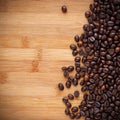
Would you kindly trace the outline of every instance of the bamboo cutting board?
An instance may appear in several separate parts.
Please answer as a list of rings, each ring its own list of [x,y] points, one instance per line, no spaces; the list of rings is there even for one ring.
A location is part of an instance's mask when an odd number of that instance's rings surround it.
[[[71,89],[66,89],[61,93],[57,88],[58,81],[65,83],[65,80],[62,74],[61,67],[64,65],[74,65],[74,59],[69,48],[69,44],[74,43],[73,36],[79,33],[79,35],[83,32],[82,25],[88,22],[84,16],[84,12],[89,9],[89,4],[92,3],[92,0],[0,0],[0,120],[69,120],[69,117],[64,115],[64,111],[65,107],[61,100],[63,96],[65,96],[69,93],[73,93],[74,90],[80,90],[80,87],[71,87]],[[61,12],[61,5],[67,5],[68,11],[66,15]],[[72,102],[74,105],[78,105],[82,99],[82,93],[80,93],[80,97]]]

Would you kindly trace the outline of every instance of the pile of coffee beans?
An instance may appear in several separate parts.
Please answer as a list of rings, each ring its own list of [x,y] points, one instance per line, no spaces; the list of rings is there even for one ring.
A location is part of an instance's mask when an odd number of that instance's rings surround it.
[[[71,44],[70,47],[71,51],[72,49],[72,54],[75,58],[74,59],[74,66],[69,65],[71,66],[66,67],[66,66],[62,67],[63,74],[64,76],[67,80],[65,84],[59,83],[58,86],[60,90],[63,90],[65,85],[69,90],[72,85],[77,86],[79,85],[82,86],[80,91],[77,90],[72,94],[70,93],[65,97],[62,100],[66,107],[65,112],[65,114],[69,116],[72,119],[77,118],[75,119],[79,119],[82,115],[86,120],[120,120],[120,0],[94,0],[94,3],[89,5],[90,10],[85,12],[85,17],[87,18],[88,22],[88,23],[83,26],[84,33],[83,33],[79,36],[80,35],[75,35],[74,39],[76,43],[77,44]],[[78,106],[72,106],[71,102],[70,101],[75,99],[79,96],[80,92],[84,92],[83,99]],[[75,75],[73,77],[71,74],[72,71],[76,71]]]

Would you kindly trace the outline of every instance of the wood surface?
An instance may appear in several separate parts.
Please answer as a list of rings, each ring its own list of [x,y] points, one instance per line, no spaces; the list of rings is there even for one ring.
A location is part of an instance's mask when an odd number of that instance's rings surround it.
[[[73,93],[74,90],[80,90],[80,87],[71,87],[71,89],[66,89],[62,92],[58,90],[57,85],[59,81],[65,83],[65,79],[62,74],[61,67],[63,66],[74,65],[74,58],[71,54],[71,50],[69,49],[69,45],[75,41],[73,39],[76,34],[80,35],[83,31],[82,26],[87,22],[85,17],[84,12],[89,9],[89,4],[92,3],[92,0],[0,0],[0,120],[70,120],[64,113],[65,107],[61,100],[63,96],[65,96],[69,93]],[[73,105],[78,105],[82,99],[82,93],[80,93],[80,97],[72,101]],[[61,11],[61,6],[65,4],[69,10],[65,15]],[[83,120],[83,118],[79,119]]]

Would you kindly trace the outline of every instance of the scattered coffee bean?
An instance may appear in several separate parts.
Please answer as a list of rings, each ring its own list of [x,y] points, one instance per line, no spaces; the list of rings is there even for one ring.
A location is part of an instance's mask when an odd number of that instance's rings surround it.
[[[75,41],[78,42],[79,42],[79,36],[77,34],[74,38]]]
[[[71,103],[69,102],[66,103],[67,108],[71,108]]]
[[[79,97],[79,91],[74,91],[74,95],[75,97]]]
[[[70,111],[67,107],[65,110],[65,114],[68,115],[70,114]]]
[[[70,113],[70,115],[69,115],[71,119],[74,119],[75,118],[75,114],[74,113]]]
[[[68,94],[68,98],[69,100],[73,100],[74,98],[75,97],[71,94]]]
[[[72,82],[68,81],[66,83],[66,88],[70,88],[71,87],[71,83]]]
[[[66,104],[68,102],[68,98],[67,97],[63,97],[65,98],[62,98],[62,101]]]
[[[71,108],[72,113],[76,113],[78,111],[78,107],[75,106]]]
[[[58,86],[59,90],[64,90],[64,87],[62,83],[59,83]]]
[[[72,50],[76,50],[77,49],[76,45],[72,44],[71,43],[70,47]]]
[[[63,5],[61,8],[62,12],[65,13],[67,12],[67,8],[66,5]]]
[[[69,71],[67,72],[72,72],[74,70],[74,66],[68,66],[67,70]]]

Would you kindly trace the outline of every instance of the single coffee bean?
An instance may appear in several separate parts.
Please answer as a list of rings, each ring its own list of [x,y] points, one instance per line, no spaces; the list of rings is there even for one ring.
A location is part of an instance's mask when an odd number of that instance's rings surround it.
[[[70,111],[67,107],[65,110],[65,114],[68,115],[70,114]]]
[[[79,119],[81,116],[81,114],[79,113],[76,114],[76,119]]]
[[[59,90],[64,90],[64,87],[62,83],[59,83],[58,86]]]
[[[69,82],[73,83],[74,79],[72,76],[69,76],[68,79]]]
[[[68,70],[66,69],[68,68],[64,66],[60,69],[62,69],[62,71]]]
[[[76,50],[77,49],[76,45],[72,44],[71,43],[70,47],[72,50]]]
[[[67,102],[66,105],[67,108],[71,108],[71,106],[72,106],[70,102]]]
[[[85,14],[86,18],[89,18],[91,15],[92,14],[88,11],[86,11]]]
[[[74,114],[75,113],[78,111],[78,107],[75,106],[71,108],[71,110]]]
[[[65,77],[69,77],[69,73],[66,71],[65,70],[63,74],[64,76]]]
[[[74,70],[74,66],[68,66],[67,70],[69,71],[67,72],[72,72]]]
[[[78,79],[75,78],[73,82],[73,85],[76,86],[78,85]]]
[[[74,40],[77,42],[79,42],[79,36],[77,35],[75,35]]]
[[[68,94],[68,98],[69,100],[73,100],[74,98],[75,97],[71,94]]]
[[[68,81],[66,83],[66,88],[70,88],[71,87],[71,83],[72,82]]]
[[[67,12],[67,8],[66,5],[63,5],[61,8],[62,12],[65,13]]]
[[[74,113],[70,113],[70,115],[69,115],[71,119],[74,119],[75,118],[75,114]]]
[[[80,67],[76,67],[76,71],[78,74],[81,70],[81,68]]]
[[[79,57],[75,57],[75,61],[74,59],[75,62],[80,62],[81,58]]]
[[[72,55],[75,56],[79,53],[78,52],[77,50],[73,50]]]
[[[79,91],[74,91],[74,95],[75,97],[79,97],[79,93],[80,95]]]
[[[65,104],[68,102],[68,98],[67,97],[63,97],[62,100]]]

